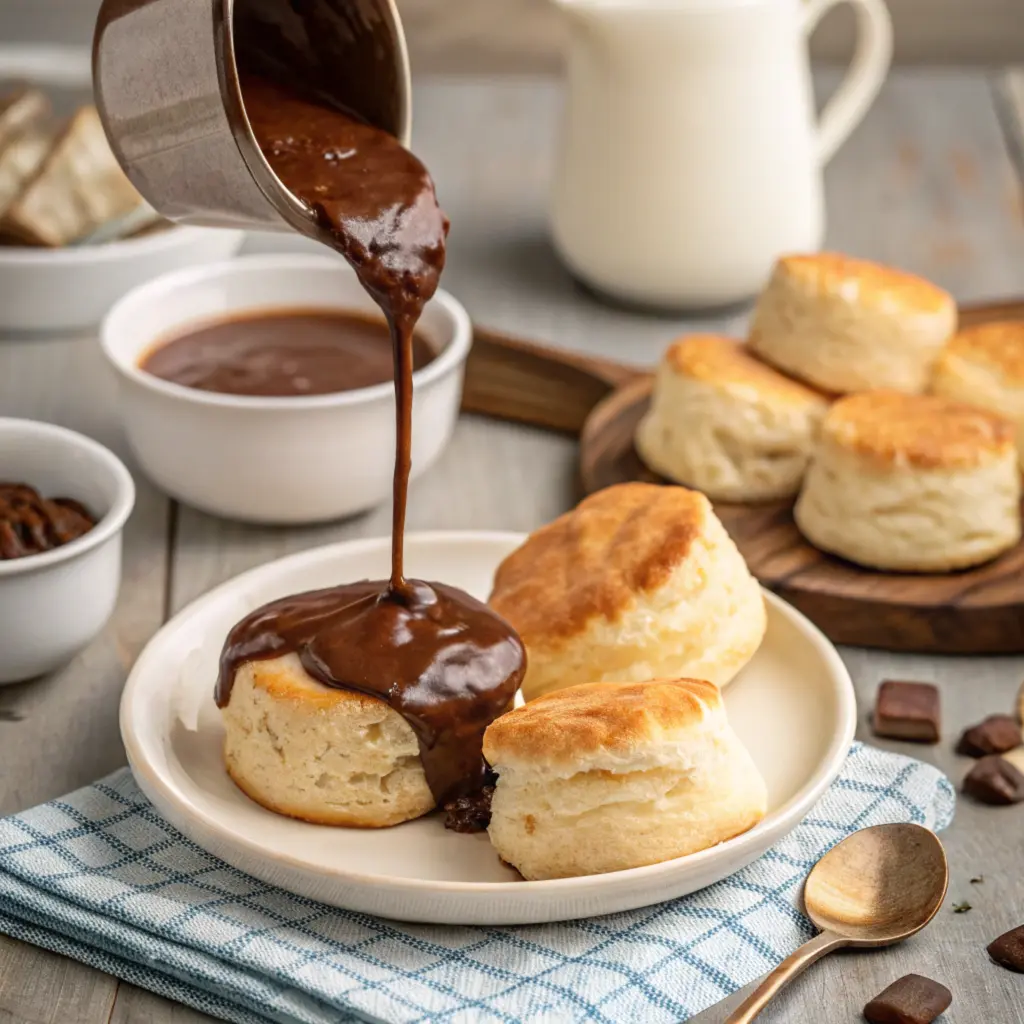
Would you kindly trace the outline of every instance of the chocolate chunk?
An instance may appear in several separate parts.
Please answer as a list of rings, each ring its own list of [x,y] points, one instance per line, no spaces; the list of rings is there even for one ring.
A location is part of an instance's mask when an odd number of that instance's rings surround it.
[[[994,961],[1007,969],[1020,973],[1024,973],[1024,925],[1002,934],[987,947],[987,951]]]
[[[96,521],[85,507],[78,502],[67,498],[46,499],[27,484],[0,482],[0,560],[14,559],[48,551],[74,540],[88,532],[96,525]]]
[[[931,744],[938,743],[940,732],[940,701],[938,689],[933,684],[899,681],[884,681],[878,690],[873,719],[873,730],[877,736]]]
[[[491,819],[491,802],[494,790],[494,786],[485,786],[474,793],[460,797],[444,805],[445,817],[445,828],[460,833],[477,833],[486,831]]]
[[[993,754],[1001,754],[1022,744],[1021,728],[1014,717],[1002,714],[988,716],[980,723],[965,730],[960,739],[956,748],[958,754],[978,758]]]
[[[983,803],[994,805],[1009,805],[1024,801],[1024,775],[1004,758],[997,755],[989,755],[980,759],[965,777],[962,787],[963,791]]]
[[[930,1024],[949,1007],[952,1001],[951,992],[944,986],[928,978],[919,975],[909,974],[895,981],[867,1004],[864,1009],[864,1017],[872,1024]]]

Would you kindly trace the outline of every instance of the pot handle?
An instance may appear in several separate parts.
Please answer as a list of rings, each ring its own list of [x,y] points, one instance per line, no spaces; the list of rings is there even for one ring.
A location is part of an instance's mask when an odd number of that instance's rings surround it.
[[[829,9],[845,2],[853,5],[857,22],[857,39],[855,51],[846,76],[823,110],[817,132],[818,157],[822,166],[826,164],[864,116],[881,88],[891,61],[893,32],[889,12],[884,0],[810,0],[804,5],[803,28],[805,36],[809,36]]]

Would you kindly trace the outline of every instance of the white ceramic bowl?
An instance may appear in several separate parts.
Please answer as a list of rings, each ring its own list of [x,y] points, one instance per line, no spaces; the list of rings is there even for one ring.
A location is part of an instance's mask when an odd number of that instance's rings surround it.
[[[184,227],[174,227],[143,237],[100,245],[55,249],[0,246],[0,332],[65,332],[95,327],[120,296],[144,282],[172,270],[227,259],[238,250],[245,234],[241,231]]]
[[[143,469],[166,493],[201,510],[243,521],[282,524],[324,521],[364,511],[385,501],[391,495],[395,438],[393,385],[389,383],[342,393],[296,397],[257,397],[215,394],[166,382],[138,368],[139,359],[157,342],[195,325],[226,317],[290,308],[377,311],[348,266],[329,256],[275,255],[245,258],[167,275],[126,295],[106,317],[101,334],[104,351],[121,378],[122,412],[129,441]],[[440,291],[425,309],[419,328],[440,354],[414,375],[412,477],[420,475],[438,458],[449,440],[458,415],[465,362],[471,343],[471,325],[465,310],[451,295]]]
[[[0,418],[0,479],[32,485],[46,497],[71,497],[84,503],[100,519],[91,531],[70,543],[41,554],[0,562],[0,685],[29,679],[63,666],[102,630],[114,607],[121,579],[122,529],[134,505],[135,491],[130,473],[109,450],[87,437],[55,425],[27,420]]]

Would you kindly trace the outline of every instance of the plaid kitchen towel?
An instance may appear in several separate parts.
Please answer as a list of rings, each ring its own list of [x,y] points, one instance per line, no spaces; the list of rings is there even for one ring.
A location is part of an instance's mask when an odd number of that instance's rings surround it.
[[[949,781],[932,766],[856,743],[839,777],[803,822],[759,860],[718,884],[672,902],[603,918],[540,926],[481,928],[399,924],[329,907],[273,888],[219,862],[180,835],[157,814],[126,769],[69,796],[0,821],[0,931],[82,961],[142,987],[238,1024],[371,1022],[606,1022],[679,1023],[770,969],[813,932],[799,908],[803,878],[820,856],[848,833],[871,824],[910,820],[940,831],[953,817],[954,793]]]

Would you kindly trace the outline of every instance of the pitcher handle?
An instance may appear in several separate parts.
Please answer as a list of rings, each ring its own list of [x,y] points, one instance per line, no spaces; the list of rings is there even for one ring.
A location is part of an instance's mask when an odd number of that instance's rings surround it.
[[[823,110],[817,131],[817,145],[820,164],[824,166],[861,120],[877,95],[882,85],[892,57],[892,24],[885,0],[809,0],[804,4],[803,31],[809,37],[826,11],[841,3],[850,3],[854,8],[857,24],[857,40],[854,54],[846,76]]]

